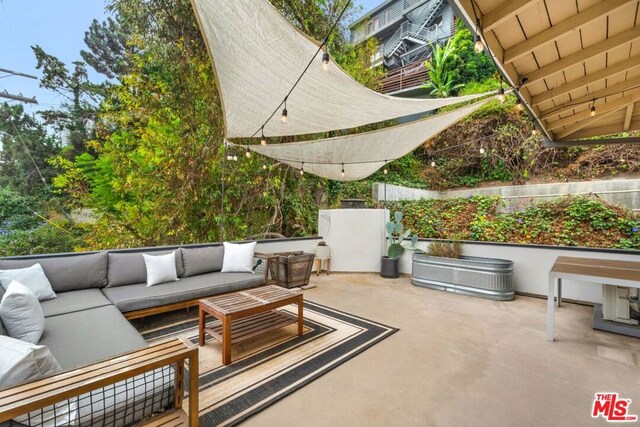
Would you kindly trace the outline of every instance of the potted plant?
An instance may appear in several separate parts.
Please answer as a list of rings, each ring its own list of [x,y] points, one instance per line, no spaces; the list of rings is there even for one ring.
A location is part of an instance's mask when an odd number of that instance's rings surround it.
[[[512,280],[513,272],[513,262],[507,260],[466,256],[462,256],[462,244],[458,241],[447,242],[441,241],[432,241],[426,252],[416,251],[413,257],[412,270],[412,284],[423,287],[490,299],[506,301],[514,299],[514,292]]]
[[[410,235],[410,229],[405,230],[402,222],[403,216],[402,212],[396,211],[392,221],[385,223],[385,229],[389,243],[386,256],[381,256],[381,276],[385,278],[399,278],[399,270],[398,266],[399,258],[405,253],[405,248],[401,242]],[[412,238],[413,243],[417,242],[417,237],[415,234]]]

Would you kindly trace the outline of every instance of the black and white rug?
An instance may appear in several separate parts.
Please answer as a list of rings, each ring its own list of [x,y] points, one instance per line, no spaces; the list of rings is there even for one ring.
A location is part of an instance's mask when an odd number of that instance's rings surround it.
[[[199,375],[200,379],[200,423],[206,426],[227,426],[234,425],[272,404],[395,333],[398,329],[311,302],[306,301],[304,306],[305,328],[304,335],[298,338],[295,324],[259,336],[232,346],[232,363],[224,367],[221,362],[221,344],[208,336],[205,346],[200,349]],[[176,336],[189,340],[196,345],[198,341],[198,327],[196,319],[185,319],[142,332],[146,340],[150,342]],[[297,307],[292,305],[282,308],[297,316]]]

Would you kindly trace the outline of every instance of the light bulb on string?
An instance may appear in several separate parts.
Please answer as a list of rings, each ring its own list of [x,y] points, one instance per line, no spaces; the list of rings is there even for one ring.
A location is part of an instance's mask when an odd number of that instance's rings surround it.
[[[430,165],[431,165],[432,169],[433,168],[436,166],[436,162],[434,161],[432,161]]]
[[[484,49],[484,48],[480,35],[480,22],[478,18],[476,21],[476,33],[474,47],[474,51],[478,54],[480,54]]]
[[[505,92],[503,86],[502,88],[502,83],[501,81],[501,86],[498,91],[498,98],[501,103],[504,103],[506,98],[505,96]]]
[[[302,176],[304,175],[304,162],[301,163],[300,176]]]
[[[345,176],[344,163],[342,163],[341,176],[343,179]]]
[[[590,109],[590,116],[593,117],[596,115],[595,98],[592,102],[592,105]]]
[[[248,148],[247,146],[245,154],[246,158],[250,158],[251,157],[251,153],[249,149]]]
[[[281,117],[280,119],[283,124],[286,124],[288,120],[288,112],[286,106],[287,98],[285,98],[284,103],[284,107],[282,111]]]
[[[531,133],[534,137],[539,135],[540,133],[540,131],[535,128],[534,128]]]
[[[233,160],[233,156],[229,155],[227,157],[228,162],[229,161]]]
[[[264,125],[261,129],[261,144],[262,146],[266,146],[267,144],[267,140],[264,134]]]
[[[481,146],[479,150],[480,154],[483,155],[485,154],[485,150],[484,147]]]
[[[517,99],[516,102],[516,107],[518,111],[524,111],[524,107],[522,101],[519,99]]]
[[[480,35],[478,33],[475,38],[474,51],[479,54],[483,52],[484,48]]]
[[[388,174],[388,170],[386,164],[387,166],[387,159],[386,161],[385,159],[384,164],[383,174],[386,175]]]
[[[234,155],[233,157],[233,161],[237,161],[238,159],[237,155]]]
[[[261,167],[265,170],[267,169],[267,165],[265,164]]]
[[[330,57],[329,53],[328,52],[324,52],[322,56],[322,70],[323,72],[327,72],[329,67]]]

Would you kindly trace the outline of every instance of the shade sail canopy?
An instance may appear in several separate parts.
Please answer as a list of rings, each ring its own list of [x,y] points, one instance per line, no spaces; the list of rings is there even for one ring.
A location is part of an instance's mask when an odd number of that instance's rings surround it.
[[[369,124],[425,112],[444,106],[480,97],[481,95],[433,99],[410,99],[387,96],[368,89],[353,79],[332,61],[327,72],[322,71],[320,54],[316,59],[287,100],[288,123],[281,124],[279,106],[318,49],[318,44],[297,30],[267,0],[192,0],[196,15],[215,67],[224,110],[227,138],[260,136],[261,125],[277,110],[264,128],[265,136],[281,136],[311,134],[335,130],[350,129]]]
[[[250,146],[251,150],[294,167],[324,178],[340,181],[351,181],[365,178],[380,169],[387,162],[404,156],[433,136],[475,111],[489,100],[485,100],[445,113],[432,116],[413,122],[370,132],[305,142],[269,145],[265,146],[260,145]]]
[[[475,28],[477,15],[486,44],[506,77],[513,86],[518,85],[525,76],[527,80],[520,91],[523,101],[538,120],[550,140],[559,142],[613,134],[640,129],[640,2],[636,0],[577,0],[573,1],[535,0],[449,0],[459,11],[471,28]],[[595,116],[590,112],[595,103]]]

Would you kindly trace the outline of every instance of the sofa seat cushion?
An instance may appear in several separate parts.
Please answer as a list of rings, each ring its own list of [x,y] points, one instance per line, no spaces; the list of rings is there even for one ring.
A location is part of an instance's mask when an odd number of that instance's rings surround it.
[[[115,306],[123,312],[133,311],[196,299],[258,286],[264,283],[264,276],[250,273],[228,273],[214,272],[180,279],[179,281],[166,283],[147,288],[146,283],[115,287],[109,287],[102,290]]]
[[[112,304],[99,289],[87,289],[83,290],[57,293],[57,298],[41,302],[41,304],[45,317],[55,316],[109,305]]]
[[[69,254],[46,256],[37,256],[12,259],[0,259],[0,270],[18,269],[32,266],[39,262],[55,293],[82,289],[99,288],[107,284],[107,252],[93,253]]]
[[[109,305],[50,317],[46,318],[44,333],[39,343],[41,345],[46,345],[64,370],[75,368],[107,359],[120,354],[145,348],[147,344],[140,334],[136,331],[115,306]]]

